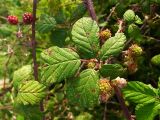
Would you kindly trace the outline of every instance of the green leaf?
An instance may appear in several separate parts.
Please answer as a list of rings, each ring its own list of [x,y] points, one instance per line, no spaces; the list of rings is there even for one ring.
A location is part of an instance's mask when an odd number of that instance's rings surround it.
[[[134,24],[130,24],[128,27],[128,33],[130,37],[136,38],[140,36],[140,30],[138,26]]]
[[[51,17],[47,15],[43,15],[41,18],[41,19],[37,24],[36,29],[41,33],[46,33],[50,31],[55,28],[56,24],[56,22],[54,18],[55,17]]]
[[[126,88],[123,89],[123,93],[124,93],[126,99],[135,103],[142,104],[155,102],[157,95],[156,97],[157,92],[158,91],[151,86],[152,85],[147,85],[141,82],[135,81],[131,81],[133,82],[129,82]]]
[[[90,114],[86,112],[85,112],[83,113],[82,113],[77,116],[76,116],[75,120],[93,120],[93,116]]]
[[[79,19],[74,25],[72,29],[72,37],[73,41],[80,51],[85,57],[90,58],[96,57],[97,53],[100,48],[99,41],[99,35],[98,37],[99,28],[95,20],[94,22],[91,18],[87,17],[82,17],[84,18]]]
[[[100,51],[100,58],[101,60],[105,60],[111,56],[115,56],[117,55],[122,51],[125,44],[124,44],[126,40],[126,38],[124,34],[122,33],[117,33],[115,36],[110,38],[105,42]]]
[[[123,18],[126,22],[133,22],[135,19],[135,14],[133,10],[128,10],[124,13]]]
[[[80,75],[77,79],[70,81],[68,81],[67,86],[67,97],[69,101],[70,104],[77,105],[83,108],[94,107],[94,105],[98,104],[99,94],[99,87],[98,85],[99,77],[96,71],[92,69],[87,69],[80,73]]]
[[[143,22],[139,16],[137,14],[135,17],[135,23],[137,24],[141,24],[139,25],[143,24]]]
[[[26,65],[22,67],[14,72],[13,79],[13,84],[16,89],[18,88],[18,87],[21,83],[22,82],[26,81],[31,80],[33,79],[33,75],[32,66],[30,65]]]
[[[44,114],[40,111],[39,107],[39,103],[38,105],[26,105],[15,103],[14,104],[14,111],[19,114],[23,116],[24,116],[24,120],[41,120],[43,115]]]
[[[70,49],[66,48],[52,47],[48,49],[41,53],[42,60],[43,60],[45,65],[44,66],[42,69],[42,77],[41,79],[43,83],[47,83],[48,84],[52,83],[59,82],[67,78],[74,76],[74,75],[78,69],[81,63],[80,59],[77,53],[76,53]]]
[[[69,30],[67,29],[57,29],[53,31],[52,31],[50,35],[50,40],[54,46],[63,47],[65,44],[65,40],[68,35],[67,31]]]
[[[136,109],[136,120],[154,120],[154,118],[155,116],[160,114],[160,102],[156,102],[156,103],[142,104],[137,106]]]
[[[35,105],[33,104],[38,104],[43,97],[44,99],[45,93],[45,86],[36,81],[28,81],[26,82],[21,84],[20,88],[19,88],[17,97],[16,99],[18,103],[23,103],[25,105],[30,104]]]
[[[73,11],[71,15],[71,16],[70,20],[73,21],[77,19],[79,19],[85,14],[87,9],[86,8],[83,2],[77,5],[77,6]]]
[[[101,75],[104,77],[110,77],[110,79],[113,79],[119,76],[120,77],[124,75],[125,69],[121,66],[123,65],[117,64],[105,64],[105,66],[104,64],[100,70]]]

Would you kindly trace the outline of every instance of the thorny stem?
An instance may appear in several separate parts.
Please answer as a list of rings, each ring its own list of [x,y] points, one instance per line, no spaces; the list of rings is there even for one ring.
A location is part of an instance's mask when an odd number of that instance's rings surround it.
[[[121,91],[118,89],[120,88],[114,87],[116,95],[117,96],[120,103],[121,107],[122,108],[124,113],[127,120],[132,120],[131,117],[131,116],[126,106],[123,98],[122,95]],[[97,22],[98,22],[97,19],[96,14],[94,9],[92,0],[83,0],[86,5],[87,8],[90,14],[91,18]],[[117,32],[121,32],[122,30],[123,21],[120,21],[119,28]]]
[[[120,90],[117,86],[114,86],[115,93],[117,97],[122,109],[123,109],[124,114],[127,120],[132,120],[131,116],[128,109],[125,104],[124,100],[122,96],[122,94]]]
[[[92,0],[83,0],[85,5],[86,5],[87,8],[91,17],[91,18],[97,22],[98,22],[97,19],[96,14],[94,9]]]
[[[33,16],[32,29],[32,55],[34,67],[33,66],[34,70],[34,76],[36,81],[38,81],[38,66],[36,56],[36,45],[35,32],[35,28],[36,14],[37,4],[37,0],[33,0],[33,13],[32,11]],[[40,106],[40,110],[43,112],[44,111],[43,102],[44,101],[41,101]],[[44,115],[42,119],[45,120],[45,116]]]

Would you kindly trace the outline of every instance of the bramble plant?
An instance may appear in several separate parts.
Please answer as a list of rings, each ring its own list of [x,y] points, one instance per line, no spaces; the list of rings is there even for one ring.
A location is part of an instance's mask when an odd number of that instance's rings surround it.
[[[6,5],[7,11],[7,15],[2,15],[0,19],[3,19],[2,24],[4,28],[0,27],[0,63],[3,65],[0,65],[0,76],[3,85],[0,84],[0,115],[0,119],[35,120],[59,120],[63,119],[72,120],[108,120],[125,120],[158,120],[160,116],[160,68],[159,37],[160,28],[156,27],[159,23],[160,18],[159,13],[159,0],[146,1],[128,0],[123,1],[113,0],[109,1],[97,0],[94,1],[90,0],[59,0],[49,1],[45,0],[21,1],[8,1],[2,0],[0,6]],[[0,7],[0,13],[4,13],[3,9]],[[12,6],[12,10],[8,9],[8,6]],[[22,9],[25,4],[27,8]]]

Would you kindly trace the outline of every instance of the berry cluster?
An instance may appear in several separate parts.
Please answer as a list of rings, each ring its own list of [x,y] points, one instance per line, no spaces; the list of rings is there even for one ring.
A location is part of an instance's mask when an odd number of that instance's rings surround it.
[[[101,102],[106,103],[104,102],[108,102],[107,101],[113,94],[113,89],[111,85],[110,86],[110,81],[106,79],[101,79],[99,82],[100,94],[100,98]]]
[[[142,48],[136,44],[134,44],[130,46],[129,49],[124,52],[124,65],[126,65],[130,74],[131,74],[135,73],[138,69],[137,61],[137,57],[141,56],[143,52]]]
[[[101,31],[99,34],[101,40],[105,40],[111,37],[111,35],[112,35],[110,30],[108,29]]]
[[[18,18],[16,16],[10,15],[10,17],[9,15],[7,19],[9,23],[13,25],[17,25],[18,23]]]
[[[31,13],[24,13],[23,16],[23,24],[27,24],[28,25],[32,23],[33,19],[33,17]],[[8,21],[11,25],[17,25],[18,23],[18,17],[16,16],[10,15],[10,17],[9,15],[7,19]]]
[[[140,56],[143,52],[142,48],[136,44],[133,44],[129,49],[132,53],[134,56]]]
[[[33,17],[31,13],[24,13],[23,16],[23,23],[26,24],[31,24],[33,20]]]

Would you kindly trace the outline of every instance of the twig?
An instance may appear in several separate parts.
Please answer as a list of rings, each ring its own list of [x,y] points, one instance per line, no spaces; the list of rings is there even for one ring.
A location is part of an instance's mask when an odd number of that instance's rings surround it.
[[[110,19],[112,15],[115,11],[116,7],[120,4],[118,3],[113,7],[112,8],[110,11],[111,11],[107,18],[106,17],[106,22],[107,24]],[[105,27],[104,25],[101,29],[101,32]]]
[[[118,3],[113,7],[112,7],[111,11],[107,18],[106,17],[106,22],[108,22],[110,18],[115,11],[116,7],[120,4]]]
[[[118,20],[119,24],[119,27],[117,33],[119,33],[123,31],[123,20]]]
[[[32,12],[33,16],[32,29],[32,55],[34,67],[33,66],[34,72],[34,77],[37,82],[38,80],[38,66],[36,58],[36,45],[35,32],[35,28],[36,14],[37,4],[37,0],[33,0],[33,14]],[[43,113],[44,110],[43,101],[41,101],[40,104],[40,109]],[[42,119],[43,120],[45,120],[45,114]]]
[[[9,86],[11,87],[8,87],[4,89],[3,88],[1,94],[0,92],[0,96],[1,98],[4,94],[5,95],[9,90],[10,92],[13,86]]]
[[[13,106],[0,106],[0,110],[12,110],[13,108]]]
[[[95,11],[93,5],[93,1],[91,0],[83,0],[85,5],[86,5],[87,8],[92,19],[96,21],[98,23]]]
[[[122,96],[122,94],[120,90],[117,86],[114,86],[115,93],[117,97],[122,109],[123,109],[124,114],[127,120],[132,120],[131,116],[128,109],[125,104],[124,100]]]
[[[75,75],[76,78],[80,73],[81,68],[82,69],[85,64],[85,62],[82,62],[81,66],[80,66]]]
[[[103,120],[107,120],[107,115],[106,117],[107,109],[107,103],[105,103],[104,110]]]

